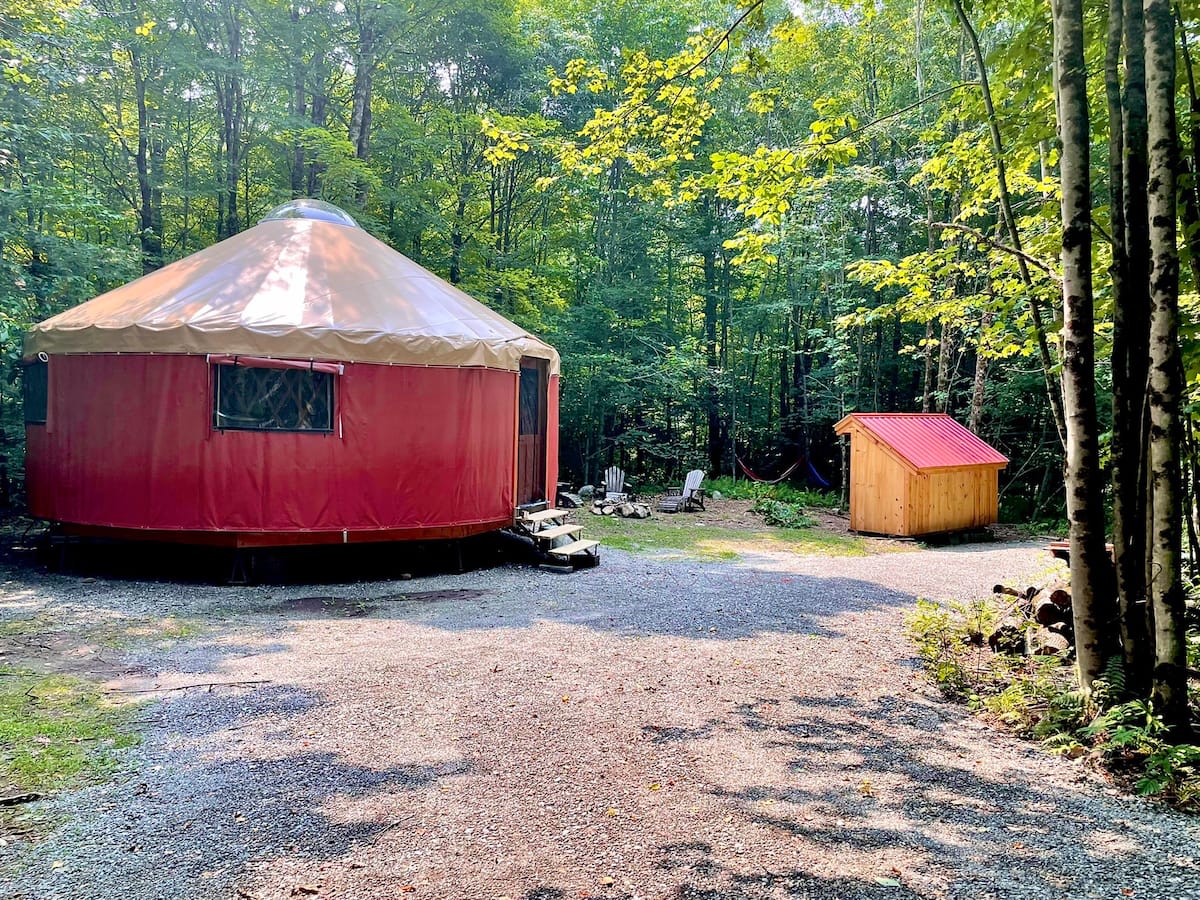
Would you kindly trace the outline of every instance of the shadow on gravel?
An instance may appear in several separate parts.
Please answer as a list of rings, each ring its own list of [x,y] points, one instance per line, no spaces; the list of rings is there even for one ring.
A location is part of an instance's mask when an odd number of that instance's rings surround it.
[[[785,577],[761,578],[744,571],[696,574],[664,565],[637,580],[591,578],[560,598],[552,584],[532,580],[525,595],[508,585],[494,591],[480,590],[467,602],[410,603],[400,600],[381,611],[386,618],[418,620],[422,626],[454,631],[528,628],[544,622],[583,627],[624,637],[671,636],[709,640],[737,640],[766,633],[837,637],[844,632],[831,623],[840,616],[892,607],[911,608],[917,597],[868,581],[841,577],[827,578],[792,574]],[[531,572],[530,578],[562,579]]]
[[[83,896],[79,886],[90,885],[87,896],[169,897],[175,900],[235,895],[236,885],[260,862],[285,857],[299,864],[303,882],[319,880],[318,863],[341,857],[407,821],[404,794],[434,785],[438,779],[470,771],[469,763],[459,760],[440,765],[393,765],[381,770],[356,766],[332,752],[294,752],[293,747],[307,743],[289,729],[302,713],[322,702],[317,694],[289,687],[266,687],[249,693],[201,694],[159,706],[161,731],[146,751],[152,761],[169,750],[169,763],[141,767],[133,779],[75,796],[89,811],[84,832],[75,833],[81,822],[69,821],[48,846],[71,847],[69,855],[51,858],[46,847],[32,847],[22,880],[40,886],[32,894],[13,889],[0,878],[0,895],[21,899]],[[379,807],[379,819],[365,822],[353,815],[339,816],[349,803],[376,795],[388,798],[392,805]],[[255,719],[282,716],[283,728],[266,735],[261,745],[239,737],[242,730]],[[212,733],[225,741],[225,751],[217,756],[197,750]],[[271,756],[273,739],[293,752]]]
[[[740,705],[725,726],[755,734],[756,745],[783,759],[789,774],[784,780],[734,790],[717,783],[708,786],[709,794],[731,804],[734,814],[771,832],[784,832],[830,854],[849,849],[881,859],[897,856],[914,861],[913,873],[938,879],[951,872],[950,897],[1151,896],[1143,876],[1154,865],[1193,877],[1192,859],[1175,860],[1163,845],[1164,830],[1174,822],[1185,845],[1189,819],[1155,808],[1151,819],[1141,815],[1147,807],[1132,802],[1124,810],[1130,819],[1113,819],[1114,806],[1084,792],[1040,783],[1034,774],[986,771],[987,735],[976,749],[964,743],[961,766],[934,761],[925,750],[936,747],[943,759],[952,731],[961,739],[964,715],[947,712],[915,698],[885,697],[867,704],[844,698],[795,697]],[[823,883],[801,873],[771,874],[734,889],[681,891],[680,897],[722,898],[772,896],[777,883],[803,897],[873,897],[876,885]],[[706,879],[723,880],[702,846],[662,847],[667,859],[683,860]],[[893,884],[878,896],[904,896]],[[929,734],[928,741],[914,740],[913,732]]]

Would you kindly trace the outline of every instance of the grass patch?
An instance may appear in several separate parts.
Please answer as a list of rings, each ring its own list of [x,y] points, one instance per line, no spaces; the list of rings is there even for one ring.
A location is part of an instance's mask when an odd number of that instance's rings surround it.
[[[133,706],[113,704],[95,685],[66,675],[40,675],[16,669],[0,669],[0,791],[52,793],[93,783],[110,775],[118,763],[119,751],[138,742],[129,722]]]
[[[56,627],[55,621],[50,617],[44,614],[32,617],[8,619],[0,621],[0,638],[14,638],[45,633]]]
[[[148,642],[171,642],[183,640],[197,636],[205,629],[202,623],[195,619],[185,619],[170,616],[159,619],[142,618],[117,619],[88,626],[78,635],[83,639],[114,649],[125,649]]]
[[[580,523],[586,526],[589,536],[599,539],[607,546],[632,552],[676,551],[680,555],[719,560],[735,559],[747,553],[767,551],[785,551],[800,555],[811,554],[850,556],[867,556],[867,542],[857,537],[838,535],[817,528],[785,529],[760,528],[751,530],[733,527],[702,525],[689,517],[684,524],[665,523],[655,519],[638,520],[586,514],[578,518]]]

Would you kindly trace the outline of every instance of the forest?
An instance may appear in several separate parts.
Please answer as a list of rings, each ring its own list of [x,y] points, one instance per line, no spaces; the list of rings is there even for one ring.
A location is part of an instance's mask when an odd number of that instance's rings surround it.
[[[1189,392],[1200,374],[1195,338],[1200,272],[1200,101],[1193,72],[1196,5],[1114,0],[880,0],[876,2],[492,0],[9,0],[0,16],[0,304],[6,455],[20,460],[19,367],[22,333],[31,323],[249,227],[280,201],[307,195],[341,205],[381,239],[554,344],[563,356],[562,467],[579,484],[615,462],[644,484],[665,482],[694,466],[735,476],[740,463],[770,478],[802,460],[794,479],[841,485],[846,461],[831,426],[850,411],[943,411],[954,415],[1012,459],[1002,481],[1002,516],[1018,522],[1071,519],[1075,590],[1097,598],[1092,630],[1081,630],[1080,663],[1086,683],[1100,674],[1106,655],[1123,646],[1131,685],[1146,683],[1181,722],[1183,545],[1197,551],[1195,486],[1200,478]],[[1116,585],[1098,562],[1111,516],[1117,560]]]
[[[12,406],[23,329],[31,323],[247,227],[282,200],[307,195],[342,205],[383,240],[554,343],[564,356],[563,465],[581,483],[615,461],[644,482],[664,481],[698,464],[714,475],[736,473],[735,454],[756,472],[773,478],[801,458],[809,480],[839,483],[842,462],[831,424],[853,410],[944,410],[964,420],[1014,460],[1004,484],[1004,513],[1012,519],[1061,519],[1061,447],[1044,386],[1031,298],[1055,308],[1058,209],[1048,10],[992,4],[969,9],[905,0],[880,5],[570,2],[277,2],[273,0],[107,0],[80,2],[11,4],[0,22],[3,57],[0,334],[9,368],[3,398]],[[996,124],[1024,258],[1003,251],[990,124]],[[978,88],[981,71],[990,79],[992,123]],[[670,89],[631,108],[670,78]]]

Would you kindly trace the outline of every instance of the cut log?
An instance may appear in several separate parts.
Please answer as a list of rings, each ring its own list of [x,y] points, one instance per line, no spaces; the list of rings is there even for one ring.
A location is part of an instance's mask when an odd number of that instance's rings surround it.
[[[1025,638],[1026,624],[1023,620],[1016,618],[1007,618],[1001,622],[988,638],[988,645],[996,653],[1022,653],[1025,648]]]
[[[1062,585],[1056,585],[1049,589],[1049,596],[1052,602],[1064,609],[1070,609],[1072,605],[1072,598],[1069,587]]]
[[[591,514],[596,515],[602,515],[602,508],[598,506],[592,506],[589,510]]]
[[[1045,627],[1052,631],[1063,635],[1073,646],[1074,642],[1073,622],[1069,618],[1063,621],[1051,624]]]
[[[1042,591],[1031,600],[1031,615],[1039,624],[1048,625],[1065,620],[1069,614],[1066,608],[1054,603],[1048,591]]]
[[[1026,653],[1031,656],[1038,655],[1059,655],[1069,651],[1071,644],[1065,635],[1058,631],[1045,627],[1030,629],[1026,635]]]
[[[614,515],[615,509],[612,505],[606,505],[602,507],[602,514],[606,516],[610,516]]]
[[[992,589],[994,594],[1002,594],[1017,597],[1025,596],[1015,588],[1001,584],[997,584]]]

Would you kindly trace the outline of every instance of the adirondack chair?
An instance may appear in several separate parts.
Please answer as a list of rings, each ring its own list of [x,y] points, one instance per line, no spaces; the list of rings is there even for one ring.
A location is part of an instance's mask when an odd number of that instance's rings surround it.
[[[659,504],[659,510],[665,512],[690,511],[696,509],[704,510],[704,490],[701,486],[705,476],[704,470],[693,470],[687,474],[682,488],[671,488]]]
[[[605,471],[605,488],[604,499],[606,503],[623,503],[629,500],[629,496],[625,489],[626,475],[622,469],[614,466]]]

